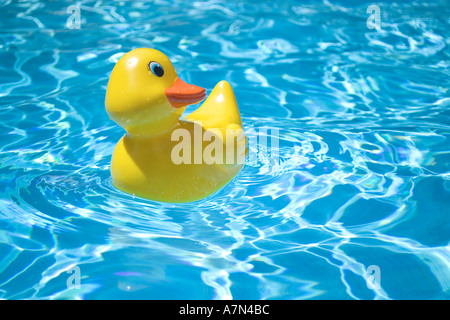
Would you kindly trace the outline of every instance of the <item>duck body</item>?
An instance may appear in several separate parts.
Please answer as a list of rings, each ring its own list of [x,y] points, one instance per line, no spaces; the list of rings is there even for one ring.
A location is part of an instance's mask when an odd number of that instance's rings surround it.
[[[186,105],[194,103],[204,98],[204,89],[184,83],[177,76],[168,58],[159,51],[152,49],[136,49],[125,55],[116,65],[110,77],[105,104],[107,111],[111,118],[128,131],[119,141],[114,150],[111,162],[111,173],[113,185],[124,192],[152,200],[174,203],[196,201],[208,196],[220,189],[232,180],[243,167],[247,150],[240,116],[233,90],[227,82],[221,80],[201,107],[186,117],[180,119]],[[149,65],[156,61],[164,73],[157,69],[154,75]],[[169,79],[162,79],[165,75]]]

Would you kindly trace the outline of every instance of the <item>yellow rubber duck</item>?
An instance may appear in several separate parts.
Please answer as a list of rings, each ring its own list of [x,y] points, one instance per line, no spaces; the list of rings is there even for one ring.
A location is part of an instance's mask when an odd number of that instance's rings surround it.
[[[179,78],[172,64],[166,55],[156,49],[140,48],[127,53],[116,64],[111,74],[106,93],[105,106],[110,118],[126,130],[126,134],[120,139],[113,153],[111,163],[111,172],[113,185],[124,192],[152,200],[175,203],[196,201],[212,194],[227,184],[243,168],[247,152],[246,141],[236,100],[231,86],[225,81],[219,82],[203,105],[185,118],[180,119],[187,105],[198,103],[206,97],[205,89],[185,83]]]

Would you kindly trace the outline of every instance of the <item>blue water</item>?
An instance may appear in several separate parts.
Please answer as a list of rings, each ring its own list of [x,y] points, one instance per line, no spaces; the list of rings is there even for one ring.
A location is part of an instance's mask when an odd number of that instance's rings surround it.
[[[81,29],[67,27],[72,1],[0,1],[0,299],[450,299],[450,19],[449,1],[379,1],[381,28],[367,28],[369,1],[205,1],[160,1],[144,2],[79,1]],[[218,81],[227,80],[234,89],[250,144],[250,156],[240,174],[222,190],[204,200],[187,204],[162,204],[123,193],[112,186],[109,169],[112,150],[124,131],[109,119],[104,109],[105,92],[110,72],[122,54],[139,47],[157,48],[169,56],[182,80],[207,88],[208,94]],[[253,141],[264,136],[269,139],[279,137],[278,162],[273,160],[277,147]]]

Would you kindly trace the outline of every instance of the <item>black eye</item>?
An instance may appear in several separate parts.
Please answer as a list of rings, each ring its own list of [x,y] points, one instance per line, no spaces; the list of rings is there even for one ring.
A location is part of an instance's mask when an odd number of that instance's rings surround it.
[[[154,61],[153,61],[149,63],[149,68],[152,72],[152,73],[158,77],[162,77],[164,75],[164,71],[162,67],[158,62]]]

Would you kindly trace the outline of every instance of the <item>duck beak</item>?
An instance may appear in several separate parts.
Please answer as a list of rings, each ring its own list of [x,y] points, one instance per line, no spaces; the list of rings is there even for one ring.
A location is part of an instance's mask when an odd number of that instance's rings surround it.
[[[187,83],[183,81],[177,77],[173,85],[165,90],[165,93],[169,101],[173,107],[178,108],[197,103],[201,101],[205,98],[206,94],[206,89],[193,85]]]

